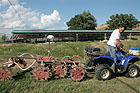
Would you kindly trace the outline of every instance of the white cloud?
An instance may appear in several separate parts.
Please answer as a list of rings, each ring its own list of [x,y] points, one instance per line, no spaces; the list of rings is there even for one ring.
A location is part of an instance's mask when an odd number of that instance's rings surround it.
[[[52,14],[50,15],[41,14],[40,18],[41,16],[40,20],[41,21],[37,23],[32,25],[33,27],[42,28],[48,27],[54,24],[59,22],[61,19],[57,10],[54,10]]]
[[[56,10],[54,10],[52,14],[49,15],[45,14],[41,14],[40,12],[33,10],[29,8],[26,8],[18,3],[18,0],[10,0],[14,6],[14,7],[18,13],[18,15],[15,11],[12,6],[9,6],[8,9],[0,14],[0,19],[3,21],[0,21],[0,27],[11,28],[18,28],[23,29],[21,28],[32,29],[46,29],[50,27],[55,26],[55,24],[59,23],[61,19],[58,11]],[[2,0],[0,4],[3,6],[7,6],[9,4],[8,0]],[[23,19],[24,23],[20,18],[20,17]],[[20,14],[20,16],[19,18],[19,16]]]

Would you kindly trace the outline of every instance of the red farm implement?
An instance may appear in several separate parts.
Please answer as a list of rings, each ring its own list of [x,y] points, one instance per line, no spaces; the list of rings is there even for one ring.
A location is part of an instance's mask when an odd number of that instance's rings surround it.
[[[31,72],[33,77],[34,77],[36,81],[45,81],[49,79],[49,78],[56,77],[62,78],[66,77],[70,77],[73,81],[81,81],[85,76],[85,71],[81,66],[82,62],[80,60],[78,55],[73,57],[78,57],[77,59],[79,59],[78,61],[74,61],[68,56],[66,56],[62,59],[64,60],[59,60],[50,56],[50,41],[49,39],[48,48],[48,56],[46,57],[40,57],[42,56],[34,57],[33,55],[26,53],[21,54],[23,55],[17,56],[16,56],[9,58],[9,62],[5,63],[3,63],[0,67],[0,81],[7,81],[12,79],[12,72],[9,70],[15,67],[17,67],[23,71],[29,70],[29,68]],[[32,60],[30,65],[28,66],[27,67],[28,60]],[[52,36],[51,38],[53,38]]]

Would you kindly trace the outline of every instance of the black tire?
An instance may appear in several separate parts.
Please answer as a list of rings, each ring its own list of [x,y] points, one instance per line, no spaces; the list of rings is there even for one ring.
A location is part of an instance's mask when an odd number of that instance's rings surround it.
[[[135,78],[139,76],[139,67],[137,65],[133,64],[129,65],[129,66],[125,74],[126,77],[131,78]]]
[[[95,74],[97,79],[100,80],[107,80],[111,79],[113,72],[109,65],[105,64],[100,64],[102,65],[97,66],[95,70]]]

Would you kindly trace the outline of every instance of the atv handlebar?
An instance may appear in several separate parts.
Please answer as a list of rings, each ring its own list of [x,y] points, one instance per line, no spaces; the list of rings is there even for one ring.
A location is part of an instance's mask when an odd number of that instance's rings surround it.
[[[117,51],[122,51],[124,45],[122,44],[121,43],[121,48],[120,50],[120,46],[117,45],[116,48],[117,46]]]

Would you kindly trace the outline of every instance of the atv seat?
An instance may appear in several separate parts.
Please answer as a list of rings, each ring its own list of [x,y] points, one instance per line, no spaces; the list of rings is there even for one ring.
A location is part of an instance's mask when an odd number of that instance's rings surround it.
[[[90,47],[92,46],[86,46],[85,51],[88,56],[98,56],[102,53],[100,53],[100,48]]]
[[[110,53],[103,53],[103,56],[111,56]]]

